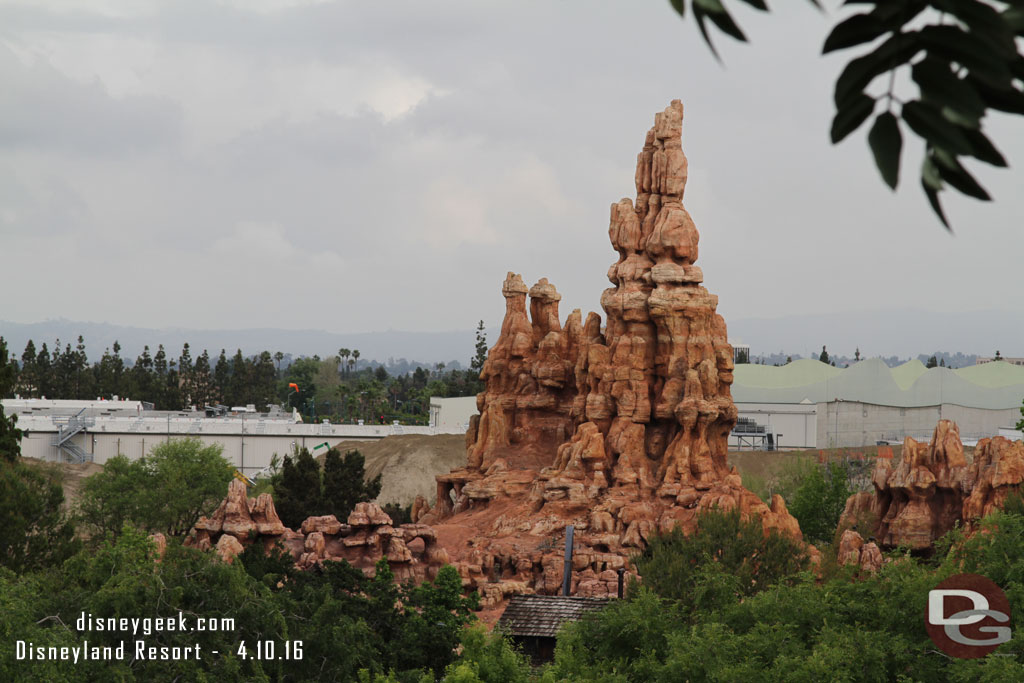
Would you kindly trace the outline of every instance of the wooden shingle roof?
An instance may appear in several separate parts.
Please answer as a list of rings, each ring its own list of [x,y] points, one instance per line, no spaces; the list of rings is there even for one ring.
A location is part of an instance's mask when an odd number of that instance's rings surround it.
[[[563,624],[568,621],[578,621],[587,615],[602,610],[608,603],[610,598],[598,598],[571,596],[514,595],[497,623],[498,628],[513,636],[533,636],[554,638]]]

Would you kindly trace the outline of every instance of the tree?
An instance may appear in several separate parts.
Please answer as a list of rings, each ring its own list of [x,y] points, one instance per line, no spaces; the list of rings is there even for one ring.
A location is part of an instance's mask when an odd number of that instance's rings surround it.
[[[815,465],[809,468],[790,500],[788,506],[790,513],[797,519],[806,540],[813,543],[831,542],[847,500],[853,492],[849,485],[846,469],[836,463],[829,463],[824,467]]]
[[[339,349],[338,354],[340,361],[340,365],[343,370],[346,368],[348,359],[351,356],[352,352],[350,349],[344,347]]]
[[[358,368],[358,360],[361,354],[357,348],[352,351],[352,367],[357,370]]]
[[[806,568],[808,559],[797,542],[774,530],[766,535],[759,520],[755,517],[744,519],[738,509],[723,511],[713,509],[699,515],[697,531],[688,537],[676,526],[667,534],[655,535],[641,555],[636,560],[636,566],[645,586],[664,598],[676,601],[690,609],[703,609],[730,601],[739,596],[752,595]]]
[[[830,363],[830,358],[825,346],[823,345],[822,351],[819,357],[819,361],[826,364]]]
[[[16,428],[17,416],[12,414],[9,418],[0,407],[0,461],[15,462],[20,456],[20,447],[21,431]],[[16,369],[9,359],[6,341],[0,335],[0,399],[9,396],[13,391],[17,378]]]
[[[749,350],[745,349],[739,349],[736,353],[736,364],[749,364]]]
[[[926,364],[927,369],[938,367],[938,363],[936,355],[932,355],[928,360]]]
[[[834,94],[836,113],[831,126],[831,141],[836,145],[879,110],[867,138],[882,179],[893,191],[897,188],[903,142],[900,122],[925,143],[925,160],[921,170],[921,185],[932,208],[945,227],[950,228],[937,195],[948,184],[960,193],[987,202],[991,197],[961,163],[961,157],[971,157],[997,167],[1007,167],[1006,160],[982,131],[982,120],[990,109],[1024,116],[1024,91],[1018,86],[1024,62],[1015,39],[1024,36],[1024,14],[1020,0],[983,1],[977,0],[864,0],[855,4],[874,5],[869,11],[849,16],[834,27],[822,46],[824,54],[877,42],[873,49],[848,63],[837,79]],[[747,38],[732,18],[723,1],[670,0],[678,15],[685,17],[688,3],[707,46],[717,55],[707,29],[707,19],[730,37],[745,42]],[[896,92],[896,71],[907,66],[919,97]],[[743,0],[745,4],[767,12],[764,0]],[[873,89],[874,82],[888,83],[887,89]],[[809,1],[820,8],[819,0]]]
[[[382,477],[378,474],[372,481],[365,481],[365,457],[357,450],[349,451],[343,457],[336,448],[331,448],[326,455],[323,472],[323,496],[324,510],[321,514],[333,514],[339,520],[346,520],[357,503],[375,499],[380,494]]]
[[[103,471],[85,479],[79,504],[79,512],[84,522],[97,534],[118,533],[126,522],[150,532],[161,532],[171,536],[185,535],[203,515],[210,515],[224,497],[228,483],[233,478],[234,466],[222,457],[221,444],[204,445],[198,438],[185,438],[162,443],[154,447],[150,454],[133,462],[121,454],[107,461]]]
[[[488,349],[483,320],[479,320],[476,332],[475,354],[470,363],[470,368],[478,375],[482,370],[488,354]]]
[[[0,461],[0,520],[0,565],[16,572],[22,572],[57,565],[78,550],[74,525],[64,511],[64,496],[62,488],[55,479],[60,475],[57,471],[26,464],[19,459]]]
[[[307,517],[322,514],[323,505],[321,476],[319,466],[305,447],[293,454],[285,457],[280,478],[274,485],[275,499],[275,507],[283,523],[290,528],[298,528]]]
[[[855,351],[855,361],[859,362],[861,358],[859,348],[858,346]]]

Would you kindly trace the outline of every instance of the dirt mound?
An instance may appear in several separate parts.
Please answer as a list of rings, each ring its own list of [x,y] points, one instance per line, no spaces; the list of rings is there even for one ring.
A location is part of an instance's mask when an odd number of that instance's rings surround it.
[[[56,463],[27,457],[22,459],[25,464],[46,469],[52,472],[55,478],[62,486],[65,498],[65,504],[70,508],[76,503],[84,480],[88,477],[103,470],[103,466],[95,463]]]
[[[433,504],[436,497],[436,474],[446,474],[451,470],[465,464],[466,456],[465,436],[461,435],[395,435],[380,440],[343,442],[337,446],[342,453],[358,449],[365,457],[366,477],[370,479],[382,474],[382,490],[377,500],[380,504],[393,503],[410,506],[417,495],[422,495]],[[322,464],[325,456],[320,456],[317,461]]]

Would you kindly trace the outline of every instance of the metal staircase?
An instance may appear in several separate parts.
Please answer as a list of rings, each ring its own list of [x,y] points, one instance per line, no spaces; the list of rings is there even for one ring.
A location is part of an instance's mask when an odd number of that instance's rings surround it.
[[[88,428],[95,426],[96,421],[94,417],[82,417],[84,410],[71,417],[64,416],[51,418],[53,422],[58,428],[58,433],[51,440],[51,445],[59,448],[67,455],[70,462],[80,463],[93,461],[93,455],[87,452],[71,440],[78,434],[87,432]]]

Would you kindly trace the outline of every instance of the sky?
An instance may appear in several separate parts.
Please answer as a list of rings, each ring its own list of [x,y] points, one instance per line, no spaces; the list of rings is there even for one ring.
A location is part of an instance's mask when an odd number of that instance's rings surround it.
[[[336,334],[393,330],[440,331],[499,326],[505,308],[499,289],[507,271],[521,273],[529,285],[545,276],[563,293],[561,312],[597,310],[615,254],[607,241],[609,205],[632,195],[635,160],[654,115],[677,97],[685,104],[683,143],[690,165],[685,202],[701,233],[699,264],[726,320],[910,309],[949,313],[995,310],[1024,315],[1019,271],[1024,244],[1023,126],[991,113],[985,127],[1011,164],[1008,170],[968,164],[996,200],[988,204],[943,193],[955,234],[948,234],[930,212],[918,181],[922,142],[906,136],[900,189],[893,194],[877,176],[865,139],[866,127],[835,147],[828,142],[833,81],[852,53],[820,57],[824,37],[843,14],[782,1],[770,16],[731,3],[752,45],[715,35],[724,64],[715,62],[692,21],[681,21],[666,2],[521,1],[500,3],[474,0],[320,2],[316,0],[0,0],[0,320],[24,323],[60,318],[146,327],[322,329]]]

